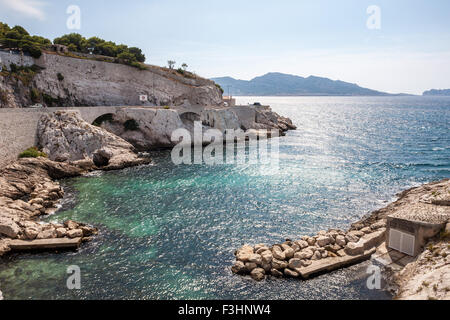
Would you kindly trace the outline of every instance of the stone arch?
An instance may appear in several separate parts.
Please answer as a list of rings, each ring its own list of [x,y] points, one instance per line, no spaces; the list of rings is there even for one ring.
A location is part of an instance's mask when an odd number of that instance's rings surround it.
[[[193,128],[194,124],[194,122],[198,121],[199,122],[201,121],[201,117],[200,114],[193,112],[186,112],[182,114],[181,113],[180,118],[182,122],[185,126],[187,128]]]
[[[114,114],[112,113],[106,113],[97,117],[92,123],[92,125],[99,126],[104,122],[109,122],[113,121],[114,117]]]

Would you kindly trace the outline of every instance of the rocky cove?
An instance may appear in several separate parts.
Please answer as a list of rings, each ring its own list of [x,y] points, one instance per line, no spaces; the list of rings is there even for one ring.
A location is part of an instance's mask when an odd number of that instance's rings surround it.
[[[36,126],[36,144],[49,158],[21,159],[10,164],[0,171],[0,255],[8,252],[19,241],[30,242],[38,240],[75,239],[80,242],[90,240],[99,230],[92,226],[69,220],[58,223],[42,223],[39,218],[55,211],[57,202],[65,194],[57,181],[66,177],[77,177],[94,170],[115,170],[151,163],[151,158],[138,152],[156,148],[171,147],[170,135],[173,129],[183,127],[191,130],[194,121],[201,121],[205,129],[214,128],[223,131],[227,129],[276,129],[283,133],[295,128],[292,121],[273,112],[269,107],[243,106],[229,108],[222,106],[217,88],[207,80],[190,80],[159,69],[152,71],[138,71],[126,66],[109,64],[96,61],[84,61],[56,55],[44,55],[43,69],[33,80],[36,87],[59,100],[66,109],[39,115]],[[434,192],[435,184],[407,191],[397,201],[386,208],[355,224],[347,231],[334,229],[272,245],[245,246],[235,252],[237,260],[232,271],[244,275],[250,274],[253,279],[261,280],[269,276],[299,278],[304,276],[308,279],[308,269],[326,261],[322,270],[327,271],[328,262],[342,266],[348,265],[341,260],[349,259],[353,263],[370,258],[384,241],[387,213],[398,207],[407,206],[423,196]],[[447,253],[447,237],[429,240],[435,244],[403,272],[396,270],[390,281],[399,286],[398,296],[403,292],[405,298],[432,290],[438,291],[440,299],[447,294],[447,283],[440,273],[419,290],[423,280],[412,279],[418,274],[428,272],[436,264],[442,266],[439,271],[444,274],[448,270]],[[141,93],[149,93],[156,82],[155,100],[160,106],[144,107],[127,107],[97,119],[95,127],[91,121],[85,121],[80,112],[70,108],[79,104],[92,106],[117,105],[137,105],[135,77],[144,77],[137,82],[145,84],[145,90],[137,90]],[[25,93],[15,87],[24,85],[21,80],[6,78],[2,84],[6,87],[8,107],[18,107],[30,103],[19,99]],[[74,78],[61,81],[51,78],[64,65],[70,69],[66,74],[74,74]],[[125,90],[123,95],[117,94],[116,85]],[[105,73],[110,77],[97,82]],[[448,180],[441,183],[448,188]],[[148,80],[153,77],[159,81]]]

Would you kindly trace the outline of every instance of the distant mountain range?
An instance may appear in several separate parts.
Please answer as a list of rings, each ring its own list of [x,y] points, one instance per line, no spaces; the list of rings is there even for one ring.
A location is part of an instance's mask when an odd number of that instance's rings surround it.
[[[423,94],[423,96],[450,96],[450,89],[436,90],[438,89],[431,89],[433,90],[425,91]]]
[[[355,84],[349,83],[342,81],[336,81],[326,78],[311,76],[306,78],[298,76],[280,73],[270,73],[256,78],[249,81],[243,80],[239,80],[229,77],[211,78],[223,88],[227,95],[229,91],[233,95],[278,96],[362,96],[386,96],[391,94],[361,87]]]

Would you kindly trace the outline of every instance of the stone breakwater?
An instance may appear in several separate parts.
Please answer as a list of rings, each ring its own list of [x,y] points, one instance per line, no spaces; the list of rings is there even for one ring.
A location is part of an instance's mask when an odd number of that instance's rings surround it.
[[[234,273],[245,276],[250,275],[254,280],[261,281],[268,277],[286,277],[306,279],[317,274],[328,272],[366,260],[373,259],[385,265],[384,273],[389,289],[397,299],[450,299],[450,178],[406,190],[398,195],[398,200],[379,210],[373,212],[358,222],[354,223],[348,231],[333,229],[321,231],[316,236],[305,236],[296,241],[287,240],[283,243],[270,246],[259,244],[255,246],[245,245],[235,252],[236,261],[231,269]],[[420,223],[426,222],[441,223],[445,226],[441,233],[428,239],[423,248],[423,252],[416,257],[407,257],[399,252],[390,252],[386,245],[386,229],[388,217],[396,217]]]
[[[386,230],[384,221],[379,221],[369,226],[362,227],[361,229],[353,228],[347,232],[336,229],[331,229],[327,231],[320,231],[316,236],[304,236],[295,241],[287,239],[284,243],[267,246],[261,243],[255,246],[245,245],[235,252],[236,261],[232,268],[233,273],[244,275],[249,275],[255,280],[259,281],[264,280],[266,276],[301,278],[306,279],[317,273],[347,265],[369,258],[369,253],[384,240]]]

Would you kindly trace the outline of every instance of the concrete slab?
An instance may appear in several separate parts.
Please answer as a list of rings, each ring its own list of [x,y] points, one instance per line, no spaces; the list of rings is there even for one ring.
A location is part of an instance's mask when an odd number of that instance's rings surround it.
[[[60,238],[56,239],[42,239],[29,241],[17,240],[13,240],[9,242],[9,246],[12,251],[20,251],[39,250],[43,250],[66,249],[76,249],[81,245],[82,238],[76,238],[72,239],[66,238]]]
[[[360,255],[354,256],[349,256],[329,258],[324,259],[314,262],[310,266],[297,269],[303,279],[308,279],[315,275],[336,270],[345,267],[353,265],[369,259],[375,251],[375,248],[367,251]]]

